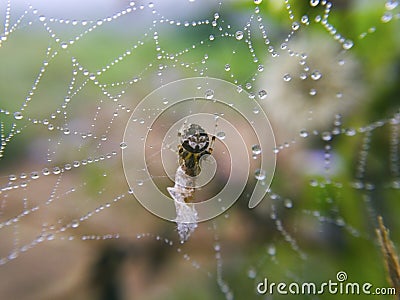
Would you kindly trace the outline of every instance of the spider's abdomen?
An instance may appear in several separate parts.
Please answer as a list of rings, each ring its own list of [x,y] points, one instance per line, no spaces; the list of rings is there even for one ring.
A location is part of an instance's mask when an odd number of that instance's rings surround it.
[[[181,163],[180,163],[186,175],[193,177],[199,175],[199,174],[201,170],[199,162],[201,155],[202,154],[189,152],[184,150],[181,156]]]

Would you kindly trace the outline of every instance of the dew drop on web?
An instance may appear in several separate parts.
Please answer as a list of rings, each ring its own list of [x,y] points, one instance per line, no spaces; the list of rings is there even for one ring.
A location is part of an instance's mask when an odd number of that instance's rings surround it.
[[[266,171],[262,169],[257,169],[254,174],[254,176],[256,179],[262,181],[260,180],[265,180],[266,178]]]
[[[252,146],[252,153],[256,155],[258,155],[262,153],[261,146],[258,144],[256,144]]]

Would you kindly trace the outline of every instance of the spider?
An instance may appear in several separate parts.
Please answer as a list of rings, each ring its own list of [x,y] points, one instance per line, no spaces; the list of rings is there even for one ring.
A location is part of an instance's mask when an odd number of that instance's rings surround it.
[[[185,173],[185,174],[189,176],[194,177],[200,174],[201,170],[200,165],[200,158],[206,155],[211,155],[213,150],[213,146],[215,141],[215,137],[213,134],[210,139],[210,137],[200,125],[196,124],[190,124],[187,128],[183,130],[183,134],[181,131],[178,134],[181,144],[178,146],[179,164]]]

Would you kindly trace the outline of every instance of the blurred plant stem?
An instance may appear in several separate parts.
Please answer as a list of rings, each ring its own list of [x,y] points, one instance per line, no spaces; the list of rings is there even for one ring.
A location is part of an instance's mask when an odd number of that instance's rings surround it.
[[[400,267],[399,260],[392,241],[390,240],[389,231],[385,226],[383,222],[383,219],[380,215],[378,218],[378,226],[380,226],[376,230],[381,247],[381,249],[384,259],[387,272],[388,278],[389,283],[396,289],[396,294],[395,299],[400,299],[400,293],[399,295],[400,287]]]

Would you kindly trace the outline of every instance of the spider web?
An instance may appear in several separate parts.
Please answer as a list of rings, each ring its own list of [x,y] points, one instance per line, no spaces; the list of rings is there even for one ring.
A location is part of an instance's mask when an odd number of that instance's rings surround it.
[[[256,286],[264,277],[277,281],[308,281],[334,278],[338,270],[346,270],[353,281],[370,281],[377,285],[388,286],[374,231],[381,214],[395,237],[399,227],[397,215],[400,180],[399,152],[400,114],[398,103],[399,9],[397,1],[305,1],[301,3],[283,0],[246,2],[234,1],[116,2],[112,1],[46,4],[40,2],[4,1],[0,6],[3,17],[0,38],[1,84],[0,105],[0,279],[0,292],[6,298],[30,299],[65,298],[124,298],[157,299],[167,296],[174,299],[186,298],[240,299],[257,297]],[[277,155],[277,171],[268,194],[256,209],[250,211],[245,204],[256,178],[252,176],[241,198],[228,212],[212,221],[201,223],[186,243],[180,244],[174,224],[155,217],[141,207],[126,184],[121,159],[124,127],[136,105],[154,89],[178,79],[198,76],[217,77],[228,81],[249,93],[249,102],[258,101],[265,109],[275,133],[277,147],[268,151]],[[154,171],[153,177],[165,188],[172,185],[165,174]],[[188,106],[176,110],[182,117],[193,113]],[[354,28],[345,30],[353,20]],[[150,163],[157,169],[157,160]]]

